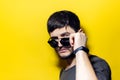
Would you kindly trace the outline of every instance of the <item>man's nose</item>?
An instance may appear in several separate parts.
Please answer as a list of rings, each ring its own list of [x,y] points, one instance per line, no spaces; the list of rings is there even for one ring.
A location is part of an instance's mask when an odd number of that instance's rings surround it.
[[[61,47],[62,45],[59,40],[58,42],[58,47]]]

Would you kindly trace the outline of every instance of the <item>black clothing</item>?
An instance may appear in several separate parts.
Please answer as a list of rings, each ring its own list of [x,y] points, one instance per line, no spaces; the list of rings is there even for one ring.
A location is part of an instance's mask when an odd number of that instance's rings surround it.
[[[93,55],[92,54],[89,58],[95,72],[98,79],[99,80],[111,80],[111,70],[107,62],[104,60],[96,56]],[[74,65],[73,67],[67,70],[62,69],[60,75],[60,80],[75,80],[75,71],[76,67]]]

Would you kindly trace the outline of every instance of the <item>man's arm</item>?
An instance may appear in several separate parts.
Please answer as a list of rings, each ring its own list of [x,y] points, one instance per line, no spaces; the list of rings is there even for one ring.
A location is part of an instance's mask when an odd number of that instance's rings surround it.
[[[77,52],[76,55],[76,80],[98,80],[94,70],[89,60],[87,53],[81,50]]]
[[[88,57],[88,55],[85,51],[81,50],[79,50],[76,54],[76,80],[98,80],[93,68]],[[72,45],[75,51],[78,47],[84,46],[85,48],[87,39],[85,34],[82,30],[81,28],[77,33],[73,34],[70,35],[70,39],[71,47]]]

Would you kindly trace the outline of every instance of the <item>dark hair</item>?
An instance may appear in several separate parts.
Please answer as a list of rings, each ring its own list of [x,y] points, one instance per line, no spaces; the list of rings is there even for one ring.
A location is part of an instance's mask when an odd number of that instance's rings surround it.
[[[76,33],[80,28],[80,21],[78,17],[75,13],[71,12],[72,11],[62,10],[64,11],[59,11],[52,14],[49,18],[47,24],[47,29],[49,33],[53,31],[57,28],[61,28],[66,26],[70,26],[71,28],[75,30]]]

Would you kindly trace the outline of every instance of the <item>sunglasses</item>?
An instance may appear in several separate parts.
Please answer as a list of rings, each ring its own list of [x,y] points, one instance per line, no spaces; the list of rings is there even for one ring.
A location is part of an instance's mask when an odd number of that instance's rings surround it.
[[[58,46],[58,41],[54,40],[56,39],[51,39],[51,37],[48,41],[49,45],[54,48],[57,48]],[[69,38],[61,38],[60,42],[62,45],[63,46],[70,46]]]

